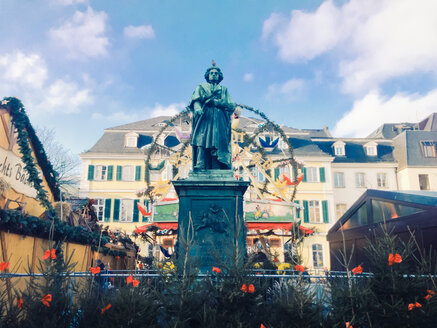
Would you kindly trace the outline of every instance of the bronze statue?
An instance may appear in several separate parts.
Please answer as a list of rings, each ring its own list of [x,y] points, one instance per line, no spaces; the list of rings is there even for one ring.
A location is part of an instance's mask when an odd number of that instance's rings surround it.
[[[216,169],[232,169],[231,161],[232,157],[231,140],[231,116],[235,109],[235,104],[232,100],[226,87],[219,84],[223,79],[223,74],[213,61],[212,67],[208,68],[204,76],[207,82],[199,85],[194,92],[188,106],[193,113],[192,134],[193,166],[193,171]]]

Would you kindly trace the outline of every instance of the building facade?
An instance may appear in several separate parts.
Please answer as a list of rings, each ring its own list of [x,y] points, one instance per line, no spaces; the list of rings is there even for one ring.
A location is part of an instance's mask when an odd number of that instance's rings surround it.
[[[417,124],[411,123],[384,125],[366,138],[333,138],[327,129],[295,129],[285,126],[280,126],[292,148],[297,165],[295,169],[289,160],[287,142],[273,129],[258,130],[265,123],[259,119],[240,117],[233,120],[233,135],[234,173],[236,178],[253,182],[245,195],[245,218],[248,228],[247,246],[249,251],[254,252],[266,247],[275,260],[284,261],[284,250],[290,247],[291,232],[284,227],[284,223],[300,222],[304,228],[312,229],[313,233],[305,238],[299,250],[306,268],[319,269],[330,268],[329,248],[326,238],[328,230],[367,189],[396,190],[437,190],[437,160],[436,153],[437,131],[423,131],[433,129],[430,118]],[[81,154],[82,168],[80,192],[81,196],[95,199],[95,205],[100,221],[111,229],[132,232],[138,227],[154,224],[158,228],[151,245],[144,246],[143,254],[163,258],[159,245],[163,246],[171,252],[175,242],[177,222],[178,204],[177,197],[170,180],[187,177],[191,167],[189,147],[184,147],[184,142],[189,140],[190,126],[188,117],[181,117],[169,124],[170,117],[161,116],[108,129],[90,150]],[[250,136],[256,134],[252,145],[243,147],[244,134]],[[154,196],[152,207],[150,200],[150,194]],[[259,155],[261,147],[265,157]]]

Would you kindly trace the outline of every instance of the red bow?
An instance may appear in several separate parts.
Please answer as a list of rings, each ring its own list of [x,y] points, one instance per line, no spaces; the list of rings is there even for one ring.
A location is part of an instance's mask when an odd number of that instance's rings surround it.
[[[8,262],[3,261],[3,262],[0,263],[0,271],[3,271],[9,269],[9,267],[10,263]]]
[[[91,267],[89,268],[91,272],[93,275],[97,274],[101,272],[101,269],[98,265],[97,267],[93,268],[95,267]]]
[[[50,303],[52,300],[52,296],[51,294],[47,294],[42,298],[42,302],[45,306],[50,307]]]
[[[222,272],[221,271],[221,269],[217,267],[212,267],[212,271],[218,273]]]
[[[111,308],[111,306],[113,305],[109,304],[107,306],[102,308],[101,310],[101,314],[102,314],[106,311]]]
[[[134,280],[132,276],[133,275],[131,275],[127,277],[126,280],[127,284],[128,284],[132,283],[133,285],[133,287],[137,287],[139,283],[139,281],[138,280]]]
[[[354,268],[351,270],[354,275],[359,274],[363,272],[363,267],[362,269],[361,265],[358,265],[358,266]]]
[[[53,247],[51,250],[47,250],[44,254],[43,259],[45,260],[49,258],[50,256],[52,260],[53,259],[56,259],[56,251]]]
[[[137,207],[139,211],[140,211],[143,216],[151,216],[152,212],[148,213],[139,203],[137,203]]]
[[[418,302],[414,303],[410,303],[408,306],[408,310],[410,311],[414,309],[415,308],[420,308],[423,306],[419,303]]]
[[[22,298],[18,298],[17,301],[17,308],[22,308],[23,306],[23,299]]]
[[[393,263],[401,263],[402,261],[402,257],[397,252],[394,256],[391,252],[389,255],[388,261],[388,265],[393,265]]]
[[[304,266],[300,265],[295,265],[295,270],[297,271],[304,272],[305,270]]]
[[[116,260],[120,259],[120,256],[116,256],[115,258]]]
[[[300,184],[298,183],[302,182],[303,178],[304,178],[304,174],[303,173],[298,177],[296,182],[293,181],[284,174],[283,175],[283,179],[286,181],[287,185],[291,185]]]
[[[425,297],[424,296],[425,300],[429,301],[433,296],[434,294],[435,296],[435,292],[432,290],[427,290],[427,294],[428,293]]]
[[[242,291],[245,293],[253,293],[255,292],[255,288],[253,284],[248,284],[250,285],[243,284],[241,288],[241,292]]]
[[[351,322],[346,322],[345,324],[346,328],[353,328],[353,326],[349,323]]]

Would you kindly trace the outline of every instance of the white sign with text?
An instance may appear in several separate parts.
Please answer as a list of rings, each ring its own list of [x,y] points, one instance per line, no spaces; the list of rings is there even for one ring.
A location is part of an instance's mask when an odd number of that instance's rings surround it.
[[[33,185],[29,180],[29,173],[24,169],[25,165],[20,158],[12,152],[4,149],[0,147],[0,178],[2,178],[9,183],[12,188],[17,192],[36,199],[37,192]],[[42,176],[40,171],[38,175]]]

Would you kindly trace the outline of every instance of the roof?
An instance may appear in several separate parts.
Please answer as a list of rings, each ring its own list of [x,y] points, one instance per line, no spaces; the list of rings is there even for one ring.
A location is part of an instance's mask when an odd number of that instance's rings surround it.
[[[437,143],[437,131],[406,131],[395,139],[399,145],[398,150],[400,157],[405,158],[406,156],[406,163],[401,163],[399,164],[410,166],[437,166],[437,157],[425,157],[423,153],[422,148],[421,142],[425,141],[429,141]]]
[[[169,116],[160,116],[154,118],[117,126],[105,129],[103,136],[85,153],[118,154],[143,154],[142,147],[151,143],[155,134],[172,118]],[[294,148],[296,155],[325,156],[330,156],[325,153],[315,144],[311,140],[311,136],[326,137],[330,137],[329,131],[325,129],[312,129],[300,130],[283,125],[279,125],[288,136],[293,135],[289,140]],[[245,117],[241,116],[238,127],[250,133],[254,131],[266,122],[263,120],[251,117]],[[180,143],[176,135],[174,128],[171,127],[164,132],[167,134],[164,144],[168,147],[175,147]],[[135,132],[139,135],[137,147],[124,147],[126,133]],[[182,132],[187,131],[189,123],[188,118],[182,118],[174,123],[177,128],[183,126]],[[281,151],[276,149],[272,153]]]
[[[390,202],[399,203],[406,205],[411,205],[412,207],[431,208],[437,208],[437,192],[423,191],[391,191],[371,189],[367,189],[358,199],[337,221],[328,232],[328,234],[335,232],[349,219],[362,204],[370,199],[386,200]]]
[[[427,131],[437,131],[437,113],[433,113],[426,118],[418,123],[419,127],[420,130]]]
[[[296,136],[298,137],[293,137],[288,139],[294,150],[294,154],[300,156],[321,156],[330,157],[330,154],[322,150],[317,143],[313,142],[309,136]]]
[[[366,139],[359,140],[355,141],[351,141],[339,139],[333,139],[329,140],[318,140],[314,142],[325,153],[335,157],[332,163],[366,163],[389,162],[395,162],[393,154],[393,147],[391,141],[378,141]],[[334,152],[332,145],[338,141],[343,141],[345,144],[345,156],[336,156]],[[368,156],[364,149],[364,145],[373,141],[377,143],[377,156]]]
[[[376,130],[370,134],[367,138],[380,139],[392,139],[401,133],[405,131],[411,130],[415,130],[419,129],[417,123],[408,123],[404,122],[406,123],[387,123],[382,125]]]

